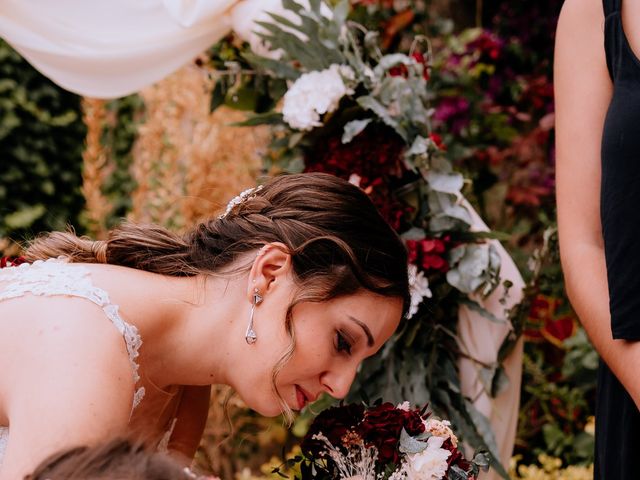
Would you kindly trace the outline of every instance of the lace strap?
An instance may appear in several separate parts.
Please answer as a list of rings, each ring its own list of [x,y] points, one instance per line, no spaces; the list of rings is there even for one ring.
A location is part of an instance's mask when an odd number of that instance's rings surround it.
[[[0,282],[7,282],[5,288],[0,291],[0,301],[18,297],[28,294],[43,296],[54,296],[61,295],[84,298],[101,307],[106,316],[123,336],[132,368],[134,382],[137,384],[140,380],[138,358],[142,340],[136,327],[123,320],[119,313],[119,307],[111,303],[107,292],[92,283],[89,270],[80,265],[67,263],[64,259],[50,259],[45,261],[39,260],[31,264],[24,263],[16,267],[2,268],[0,272]],[[145,393],[144,387],[140,387],[135,392],[133,402],[133,409],[139,404]]]

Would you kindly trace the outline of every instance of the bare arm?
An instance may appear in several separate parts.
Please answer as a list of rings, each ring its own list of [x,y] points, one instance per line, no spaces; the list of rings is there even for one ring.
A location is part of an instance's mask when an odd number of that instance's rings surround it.
[[[594,346],[633,398],[636,405],[640,406],[640,343],[613,339],[610,326],[609,297],[600,216],[600,156],[603,124],[612,93],[612,86],[606,65],[603,29],[604,17],[601,0],[567,0],[563,6],[558,25],[555,50],[554,81],[556,104],[556,167],[558,219],[561,257],[567,293]]]
[[[186,463],[190,464],[200,443],[207,420],[211,391],[211,386],[185,386],[177,413],[177,421],[169,443],[169,449],[186,458]]]
[[[29,336],[24,345],[29,354],[22,356],[7,401],[10,426],[9,443],[0,473],[0,480],[15,480],[29,473],[46,457],[63,449],[91,444],[126,433],[132,406],[133,386],[132,370],[121,335],[96,307],[86,302],[76,302],[74,306],[48,312],[39,334]]]

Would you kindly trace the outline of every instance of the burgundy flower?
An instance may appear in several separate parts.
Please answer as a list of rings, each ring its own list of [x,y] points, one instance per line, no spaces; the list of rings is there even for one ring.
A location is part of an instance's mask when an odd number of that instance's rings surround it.
[[[442,150],[446,150],[447,149],[442,140],[442,136],[436,133],[431,133],[429,136],[430,140],[431,139],[438,149]]]
[[[318,140],[312,148],[308,149],[305,155],[305,172],[325,172],[349,180],[355,173],[359,178],[359,186],[367,193],[382,215],[395,230],[399,230],[404,216],[410,212],[412,208],[395,199],[390,188],[391,179],[401,177],[406,170],[403,164],[402,155],[406,142],[389,127],[376,124],[367,127],[364,131],[357,135],[347,144],[341,143],[341,133]]]
[[[421,264],[423,269],[426,271],[432,270],[444,273],[449,270],[449,265],[447,261],[440,256],[436,255],[427,254],[423,255]]]
[[[21,257],[1,257],[0,260],[0,268],[3,268],[13,266],[17,266],[21,264],[26,263],[26,259],[24,257],[20,256]]]
[[[367,446],[375,446],[378,451],[378,459],[382,465],[390,462],[398,463],[399,459],[398,445],[402,428],[406,430],[409,435],[415,436],[423,432],[425,428],[419,409],[407,410],[398,409],[390,403],[384,403],[365,412],[364,419],[357,429]]]
[[[357,404],[351,404],[342,406],[329,408],[323,411],[315,418],[303,440],[301,446],[303,452],[308,455],[314,457],[318,457],[326,446],[321,442],[312,438],[314,434],[322,433],[336,448],[342,444],[342,438],[348,433],[354,431],[356,427],[362,420],[364,416],[364,406]]]
[[[409,262],[421,266],[426,274],[435,273],[446,273],[450,267],[446,259],[446,255],[449,248],[450,238],[447,236],[442,238],[427,238],[420,240],[407,240],[406,245],[408,253],[408,258]]]
[[[483,31],[479,37],[467,44],[467,52],[479,52],[482,58],[494,62],[500,58],[504,46],[504,42],[500,38],[488,31]]]

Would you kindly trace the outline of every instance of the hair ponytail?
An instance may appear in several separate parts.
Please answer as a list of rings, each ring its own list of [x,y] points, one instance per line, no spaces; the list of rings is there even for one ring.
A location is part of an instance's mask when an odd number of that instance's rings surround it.
[[[191,276],[202,272],[190,262],[191,250],[190,245],[183,237],[157,225],[148,225],[125,222],[110,231],[106,241],[94,241],[84,236],[79,238],[73,231],[61,232],[51,232],[38,237],[31,242],[25,252],[26,261],[32,261],[63,256],[73,263],[105,263],[129,267],[171,276]]]
[[[34,240],[25,253],[28,261],[64,256],[72,262],[98,262],[130,267],[170,276],[191,276],[201,274],[230,274],[251,266],[236,266],[238,259],[268,243],[277,242],[284,244],[292,257],[294,275],[299,287],[287,311],[284,325],[292,343],[274,367],[272,383],[286,417],[291,419],[291,410],[276,388],[276,377],[293,353],[295,346],[292,323],[294,306],[303,302],[322,302],[364,290],[387,297],[402,298],[404,312],[408,311],[410,300],[406,250],[402,241],[380,214],[366,194],[359,188],[342,179],[321,173],[275,176],[260,188],[234,204],[222,218],[215,218],[197,225],[182,237],[159,226],[124,223],[111,231],[107,240],[95,242],[85,237],[78,237],[72,232],[53,232]]]

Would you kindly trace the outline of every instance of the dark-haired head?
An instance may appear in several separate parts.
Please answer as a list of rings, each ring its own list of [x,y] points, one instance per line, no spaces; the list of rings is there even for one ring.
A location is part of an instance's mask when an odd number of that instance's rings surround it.
[[[166,454],[150,451],[141,444],[122,439],[115,439],[104,444],[93,447],[76,447],[54,454],[43,461],[25,480],[191,480],[196,477]]]
[[[55,232],[35,240],[26,252],[27,259],[34,260],[64,255],[72,262],[96,262],[126,266],[170,276],[229,275],[249,272],[260,249],[266,245],[279,247],[290,259],[293,293],[283,321],[290,343],[273,370],[272,387],[278,392],[277,375],[294,354],[296,339],[293,323],[293,311],[302,305],[323,304],[341,299],[341,312],[354,305],[343,303],[350,298],[365,302],[378,301],[382,309],[386,300],[394,305],[392,313],[387,312],[387,317],[395,317],[393,328],[380,330],[383,340],[389,336],[410,304],[406,250],[400,238],[381,216],[366,194],[359,188],[337,177],[320,173],[276,176],[264,183],[261,189],[233,207],[223,218],[215,218],[197,225],[184,235],[177,235],[160,227],[125,223],[113,230],[105,242],[95,242],[67,233]],[[373,353],[380,345],[376,343],[375,348],[366,351],[359,360]],[[279,396],[283,411],[288,412],[288,403]],[[377,313],[369,308],[365,313],[370,316]]]

